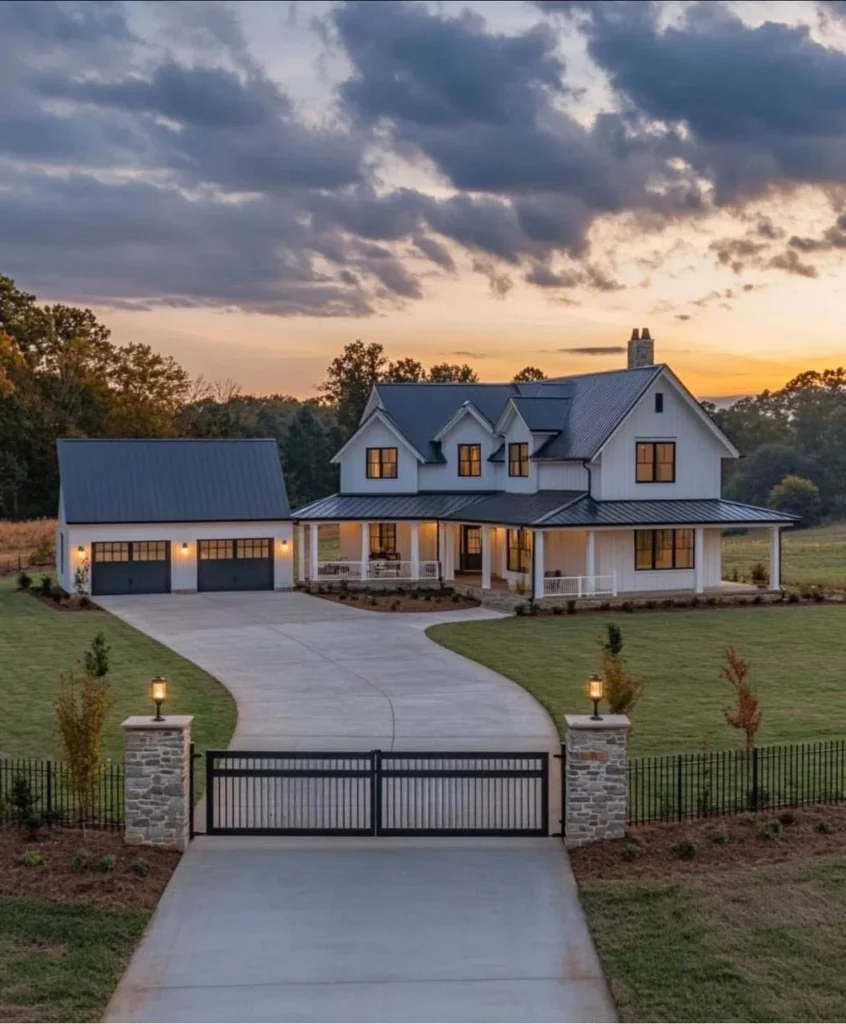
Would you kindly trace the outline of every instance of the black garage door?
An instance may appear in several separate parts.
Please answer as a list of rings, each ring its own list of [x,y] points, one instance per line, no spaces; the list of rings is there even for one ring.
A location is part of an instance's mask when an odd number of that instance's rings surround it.
[[[96,595],[166,593],[170,591],[170,545],[168,541],[118,542],[94,542],[92,554],[92,593]]]
[[[198,591],[248,591],[273,589],[273,569],[272,540],[249,538],[233,540],[200,540],[198,546]]]

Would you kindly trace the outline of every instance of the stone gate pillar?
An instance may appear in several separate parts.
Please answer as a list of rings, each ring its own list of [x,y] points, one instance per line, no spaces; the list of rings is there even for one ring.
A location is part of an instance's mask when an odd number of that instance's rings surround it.
[[[148,845],[183,850],[188,846],[191,813],[190,772],[191,716],[170,715],[158,722],[147,716],[133,716],[123,722],[125,774],[125,841],[132,845]]]
[[[625,834],[626,816],[626,774],[627,740],[631,722],[625,715],[606,715],[597,721],[588,716],[566,716],[565,756],[563,768],[565,776],[564,837],[567,847],[578,847],[597,840],[621,838]]]

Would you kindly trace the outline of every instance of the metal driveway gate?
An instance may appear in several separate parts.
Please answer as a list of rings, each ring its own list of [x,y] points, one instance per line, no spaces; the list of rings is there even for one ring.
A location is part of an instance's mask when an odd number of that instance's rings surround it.
[[[549,788],[548,755],[544,752],[341,752],[274,752],[209,750],[206,756],[206,828],[209,835],[346,835],[545,836],[549,834]]]

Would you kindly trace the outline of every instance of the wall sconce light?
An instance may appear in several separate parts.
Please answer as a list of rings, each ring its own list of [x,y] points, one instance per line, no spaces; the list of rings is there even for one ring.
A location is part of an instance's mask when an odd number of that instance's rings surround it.
[[[156,715],[152,720],[157,722],[164,721],[161,711],[161,707],[167,697],[167,681],[165,677],[159,676],[150,681],[150,698],[156,705]]]
[[[187,542],[183,542],[182,545],[182,550],[183,554],[187,554],[189,549],[189,546]]]
[[[602,719],[598,712],[598,706],[604,695],[604,683],[602,677],[596,674],[592,674],[588,681],[588,695],[594,706],[594,712],[590,719],[594,721],[601,721]]]
[[[80,556],[84,555],[85,551],[85,549],[83,545],[79,545],[77,549],[77,551]]]
[[[283,552],[286,552],[288,548],[288,540],[286,539],[282,539],[280,543],[281,548]]]

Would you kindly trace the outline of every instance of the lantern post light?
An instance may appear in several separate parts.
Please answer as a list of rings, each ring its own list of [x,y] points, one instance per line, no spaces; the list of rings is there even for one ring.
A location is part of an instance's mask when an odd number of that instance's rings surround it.
[[[602,717],[599,714],[599,704],[604,695],[604,683],[602,677],[596,674],[592,674],[588,681],[588,695],[594,706],[594,712],[590,719],[593,721],[601,721]]]
[[[157,676],[150,683],[150,698],[156,705],[156,715],[152,720],[157,722],[164,721],[161,711],[161,707],[167,697],[167,681],[165,677]]]

